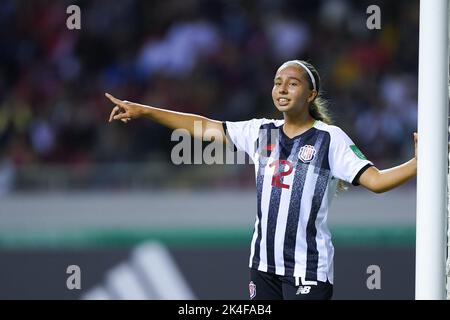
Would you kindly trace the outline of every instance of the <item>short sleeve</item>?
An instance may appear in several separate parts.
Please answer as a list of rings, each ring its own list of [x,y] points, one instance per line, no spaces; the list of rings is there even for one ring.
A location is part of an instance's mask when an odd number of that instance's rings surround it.
[[[259,136],[260,129],[263,124],[272,122],[276,122],[278,120],[271,120],[262,118],[264,119],[254,119],[246,121],[242,121],[234,122],[227,121],[223,122],[223,127],[228,139],[235,145],[235,149],[245,151],[252,159],[255,152],[256,142]]]
[[[329,157],[331,172],[333,176],[339,179],[358,186],[359,177],[370,167],[374,164],[368,160],[343,130],[337,127],[333,127],[333,130],[330,130],[331,139]]]

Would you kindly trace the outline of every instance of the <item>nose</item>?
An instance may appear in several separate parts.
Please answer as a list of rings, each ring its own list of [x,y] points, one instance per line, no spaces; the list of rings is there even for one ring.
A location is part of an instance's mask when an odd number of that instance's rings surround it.
[[[279,93],[282,94],[287,94],[287,88],[285,83],[284,83],[280,85],[279,88]]]

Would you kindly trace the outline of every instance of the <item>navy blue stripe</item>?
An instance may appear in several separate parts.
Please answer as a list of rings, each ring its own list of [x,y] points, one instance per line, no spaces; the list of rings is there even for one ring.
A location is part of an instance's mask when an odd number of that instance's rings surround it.
[[[270,202],[268,213],[266,236],[267,265],[268,266],[267,271],[269,273],[275,273],[275,264],[274,249],[275,235],[277,219],[279,208],[282,188],[278,187],[272,187]]]
[[[252,261],[252,268],[258,269],[260,261],[260,245],[262,232],[261,229],[261,202],[263,185],[264,177],[265,176],[260,173],[265,169],[260,165],[258,170],[256,187],[257,189],[257,217],[258,221],[257,232],[257,237],[254,246],[254,253]]]
[[[286,225],[283,254],[284,258],[285,274],[287,276],[294,276],[295,256],[295,251],[297,234],[299,219],[301,201],[307,173],[309,165],[302,162],[298,161],[296,166],[296,170],[293,182],[292,190],[296,192],[292,192],[288,211],[288,215]]]
[[[318,172],[318,178],[315,186],[310,213],[306,229],[307,254],[306,271],[305,280],[310,280],[314,281],[317,280],[317,274],[319,253],[317,249],[316,234],[317,236],[316,221],[317,215],[321,206],[326,189],[327,189],[330,172],[328,162],[328,154],[330,141],[330,137],[327,132],[323,132],[321,138],[323,139],[319,148],[319,153],[315,161],[315,171]]]
[[[267,271],[269,273],[275,273],[275,259],[274,255],[275,251],[274,247],[275,239],[275,234],[278,214],[279,210],[282,187],[272,186],[269,205],[267,222],[266,239],[267,263],[268,266]],[[292,145],[288,145],[285,149],[281,144],[278,145],[279,155],[279,160],[286,160],[290,154],[292,149]],[[278,165],[278,173],[284,172],[286,170],[285,165]],[[282,184],[283,178],[281,175],[280,180]]]
[[[262,236],[261,223],[262,216],[261,207],[262,194],[263,190],[264,175],[265,167],[267,163],[267,158],[263,157],[260,157],[259,164],[256,181],[257,197],[257,216],[258,220],[257,233],[257,237],[254,246],[254,253],[252,261],[252,268],[258,269],[260,262],[260,245]],[[263,154],[263,149],[267,144],[271,144],[271,140],[270,129],[275,127],[270,124],[261,126],[257,143],[258,148],[257,151],[259,154]],[[269,157],[271,153],[271,149],[269,155]]]

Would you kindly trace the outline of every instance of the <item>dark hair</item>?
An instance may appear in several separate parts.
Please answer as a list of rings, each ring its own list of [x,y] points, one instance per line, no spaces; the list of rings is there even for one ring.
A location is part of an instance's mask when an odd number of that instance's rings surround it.
[[[313,119],[319,120],[327,124],[331,125],[333,122],[329,114],[327,103],[321,96],[321,81],[320,76],[317,70],[313,65],[308,62],[301,60],[292,60],[284,63],[280,68],[284,66],[291,65],[297,66],[303,70],[303,65],[308,68],[314,78],[317,94],[315,98],[309,105],[309,113]],[[339,180],[338,185],[338,191],[344,191],[348,189],[344,181]],[[309,75],[305,78],[307,78],[309,84],[309,88],[312,90],[314,89],[314,85]]]

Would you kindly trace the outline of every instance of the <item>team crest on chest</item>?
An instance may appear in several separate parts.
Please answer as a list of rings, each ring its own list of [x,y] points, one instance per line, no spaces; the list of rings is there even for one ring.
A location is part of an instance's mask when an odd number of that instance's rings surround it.
[[[298,157],[302,162],[307,163],[311,162],[314,158],[316,154],[316,149],[311,145],[305,145],[301,147],[298,154]]]

